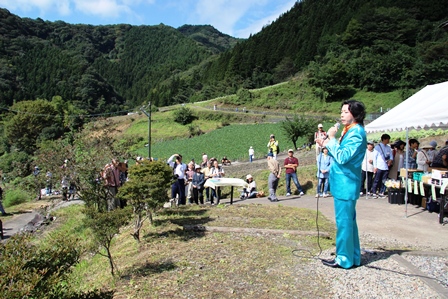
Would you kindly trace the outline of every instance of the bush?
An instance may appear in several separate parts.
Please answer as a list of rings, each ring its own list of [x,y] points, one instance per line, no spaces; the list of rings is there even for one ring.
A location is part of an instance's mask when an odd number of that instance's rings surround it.
[[[27,201],[30,197],[30,195],[26,192],[22,190],[18,189],[11,189],[13,190],[9,190],[3,195],[4,201],[3,199],[3,204],[5,207],[9,207],[23,203]]]
[[[174,111],[174,121],[183,125],[190,124],[195,118],[193,114],[192,110],[186,107],[181,107],[181,108]]]

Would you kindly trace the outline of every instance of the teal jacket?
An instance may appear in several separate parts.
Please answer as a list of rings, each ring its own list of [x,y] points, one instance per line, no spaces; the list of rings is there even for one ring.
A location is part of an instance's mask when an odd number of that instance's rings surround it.
[[[330,141],[326,146],[329,152],[329,154],[333,159],[330,170],[330,176],[329,181],[332,194],[334,198],[345,200],[358,200],[360,193],[359,193],[361,182],[361,165],[366,151],[367,143],[366,134],[364,128],[359,124],[348,130],[340,142],[335,138]]]

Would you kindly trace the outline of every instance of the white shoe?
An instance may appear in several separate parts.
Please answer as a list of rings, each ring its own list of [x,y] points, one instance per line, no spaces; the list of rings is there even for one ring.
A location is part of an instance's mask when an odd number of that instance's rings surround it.
[[[362,192],[360,192],[360,196],[361,196],[365,193]]]
[[[291,194],[290,193],[286,193],[286,196],[291,196]]]
[[[304,195],[304,192],[300,192],[299,196],[300,194],[300,196]]]
[[[327,198],[329,195],[325,193],[323,195],[324,198]]]

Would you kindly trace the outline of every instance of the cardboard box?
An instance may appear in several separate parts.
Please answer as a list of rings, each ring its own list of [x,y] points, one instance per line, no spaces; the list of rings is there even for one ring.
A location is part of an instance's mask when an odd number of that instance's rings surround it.
[[[432,178],[435,179],[439,179],[439,180],[443,178],[448,178],[448,170],[444,170],[432,169]]]
[[[413,179],[414,173],[417,172],[423,172],[422,170],[414,169],[408,169],[408,178]],[[400,171],[400,177],[406,177],[406,170],[405,168],[401,168]]]

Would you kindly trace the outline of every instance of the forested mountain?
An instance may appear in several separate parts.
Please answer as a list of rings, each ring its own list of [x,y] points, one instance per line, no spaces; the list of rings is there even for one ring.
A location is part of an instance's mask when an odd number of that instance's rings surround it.
[[[112,25],[108,26],[74,25],[60,21],[52,22],[18,17],[0,8],[0,103],[4,106],[10,106],[14,101],[33,100],[38,98],[51,100],[55,96],[60,96],[88,113],[117,111],[136,106],[148,100],[149,91],[155,88],[161,82],[177,73],[185,71],[214,55],[228,49],[238,41],[234,38],[223,34],[210,26],[184,26],[178,30],[162,24],[155,26]]]
[[[251,88],[261,87],[282,81],[300,70],[306,71],[312,85],[316,86],[316,93],[321,93],[323,98],[330,100],[350,96],[354,88],[371,90],[378,92],[419,87],[432,83],[448,80],[448,34],[438,26],[444,20],[448,20],[448,6],[446,1],[432,0],[425,1],[411,0],[305,0],[296,3],[293,8],[260,32],[242,43],[237,44],[232,50],[220,55],[219,59],[207,65],[203,72],[204,85],[219,86],[222,81],[238,87]],[[224,92],[225,85],[218,92]]]
[[[286,80],[298,72],[303,72],[318,97],[331,101],[350,96],[357,88],[380,92],[401,89],[405,90],[448,80],[448,33],[438,26],[448,18],[448,5],[440,0],[305,0],[296,2],[292,8],[258,33],[245,40],[239,40],[223,34],[210,26],[183,26],[177,29],[162,24],[155,26],[112,25],[108,26],[73,25],[62,22],[52,22],[17,17],[6,10],[0,10],[0,102],[8,107],[15,101],[52,98],[57,95],[89,113],[121,110],[135,107],[149,100],[156,106],[209,99],[213,97],[236,92],[240,89],[262,87]]]

